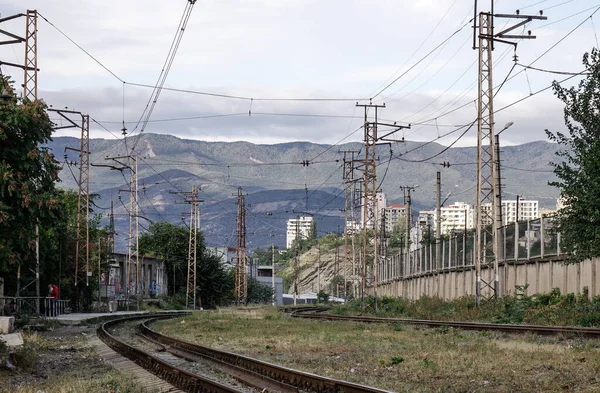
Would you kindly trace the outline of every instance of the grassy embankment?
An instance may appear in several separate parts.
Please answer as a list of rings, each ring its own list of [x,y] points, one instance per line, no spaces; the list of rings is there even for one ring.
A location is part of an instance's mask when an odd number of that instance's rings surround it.
[[[195,313],[194,316],[156,323],[157,328],[164,333],[211,346],[249,355],[253,357],[318,374],[401,392],[552,392],[561,391],[594,392],[600,391],[600,343],[565,337],[540,338],[534,335],[520,336],[456,330],[451,328],[425,329],[419,327],[395,324],[365,324],[350,322],[324,322],[291,318],[273,310],[262,309],[247,313],[228,311]]]
[[[566,326],[600,327],[600,297],[596,297],[589,301],[587,291],[579,295],[571,294],[561,295],[559,290],[555,289],[549,293],[530,296],[519,294],[494,301],[483,301],[480,307],[476,307],[474,297],[465,297],[451,301],[444,301],[438,298],[430,297],[423,297],[416,301],[408,301],[401,298],[381,297],[377,299],[377,310],[374,297],[367,297],[365,310],[361,310],[360,301],[354,301],[336,308],[331,311],[338,314],[347,314],[351,315],[366,314],[382,316],[422,319],[464,321],[481,321],[498,323],[535,324],[543,325]]]
[[[0,368],[0,392],[23,393],[74,393],[89,392],[112,393],[149,393],[149,391],[139,387],[132,378],[101,362],[87,337],[80,334],[70,334],[63,337],[45,337],[38,333],[32,333],[24,332],[24,345],[8,356],[12,364],[18,368],[15,372]],[[0,359],[6,359],[9,350],[3,345],[0,349]]]

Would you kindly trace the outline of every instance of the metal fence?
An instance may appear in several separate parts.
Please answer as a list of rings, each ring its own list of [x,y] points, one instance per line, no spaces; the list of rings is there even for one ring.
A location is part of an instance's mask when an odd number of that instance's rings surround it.
[[[409,278],[414,276],[461,268],[474,268],[475,258],[476,233],[473,229],[471,233],[467,233],[455,231],[445,238],[438,240],[439,244],[418,245],[419,247],[407,252],[403,251],[392,255],[381,258],[376,267],[376,279],[378,283],[386,283],[395,280]],[[515,262],[538,258],[543,258],[562,255],[560,244],[560,235],[557,231],[552,216],[538,219],[509,224],[501,228],[499,263],[507,261]],[[492,263],[493,255],[488,250],[492,249],[492,239],[484,235],[482,242],[482,264]]]
[[[38,314],[37,309],[39,300],[39,316],[50,317],[72,312],[68,300],[57,300],[47,297],[0,297],[0,315],[4,316],[19,315],[26,315],[35,316]]]

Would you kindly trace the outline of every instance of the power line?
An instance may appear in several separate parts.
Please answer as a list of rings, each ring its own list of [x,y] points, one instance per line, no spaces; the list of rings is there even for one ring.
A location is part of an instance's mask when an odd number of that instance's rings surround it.
[[[437,23],[434,27],[417,48],[401,66],[385,81],[374,91],[369,94],[371,97],[373,93],[381,88],[393,78],[393,76],[406,66],[415,55],[419,51],[432,35],[446,17],[447,15],[454,6],[456,4],[456,0],[455,0],[447,10],[440,20]],[[471,11],[470,10],[465,19],[469,16]]]
[[[134,151],[150,119],[163,88],[177,53],[180,44],[186,29],[191,13],[196,1],[194,0],[188,0],[175,35],[159,76],[155,86],[151,94],[138,123],[133,130],[133,134],[143,120],[142,126],[131,150]],[[125,133],[125,129],[123,129],[123,133]]]
[[[470,24],[471,20],[463,25],[457,30],[454,32],[447,38],[438,45],[400,75],[375,94],[371,99],[374,99],[391,86],[401,78],[411,71],[418,65],[448,41]]]

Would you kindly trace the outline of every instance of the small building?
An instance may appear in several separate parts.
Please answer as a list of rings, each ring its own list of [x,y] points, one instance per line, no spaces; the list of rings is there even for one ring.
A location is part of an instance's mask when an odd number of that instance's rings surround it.
[[[269,265],[261,265],[254,267],[256,265],[252,265],[252,275],[255,279],[261,283],[274,289],[275,299],[275,305],[283,305],[283,278],[275,276],[273,279],[273,267]]]
[[[115,253],[114,258],[109,264],[109,270],[101,274],[100,285],[100,297],[106,300],[118,300],[127,298],[127,279],[129,276],[129,297],[139,294],[144,298],[152,298],[167,293],[168,287],[168,277],[164,260],[158,258],[143,256],[136,257],[132,256],[128,262],[128,254]],[[140,263],[138,271],[136,263]]]

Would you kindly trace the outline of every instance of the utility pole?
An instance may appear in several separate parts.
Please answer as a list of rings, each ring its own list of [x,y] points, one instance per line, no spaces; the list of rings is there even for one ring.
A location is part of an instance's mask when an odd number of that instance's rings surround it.
[[[476,223],[475,271],[476,275],[476,304],[480,304],[482,296],[488,298],[499,297],[499,282],[498,267],[499,245],[497,233],[499,225],[496,221],[499,215],[497,211],[502,207],[498,205],[497,176],[497,168],[495,164],[494,114],[493,103],[494,94],[492,72],[492,55],[495,42],[510,44],[516,48],[517,43],[511,40],[536,38],[530,34],[526,35],[507,34],[535,19],[542,20],[548,19],[540,15],[522,15],[518,12],[514,14],[494,14],[494,1],[490,0],[490,12],[478,12],[478,0],[474,1],[474,20],[473,49],[478,49],[478,96],[477,105],[478,109],[477,170]],[[516,19],[521,21],[495,34],[494,30],[494,18]],[[494,278],[486,281],[481,277],[481,268],[484,264],[493,270]],[[487,261],[484,255],[492,255],[492,261]],[[487,203],[492,209],[483,209]],[[487,238],[492,239],[491,243],[483,241]]]
[[[244,196],[242,192],[242,187],[238,187],[238,191],[237,195],[238,199],[237,203],[238,207],[237,218],[237,236],[236,259],[236,270],[235,283],[236,305],[245,305],[247,301],[247,278],[246,255],[246,242],[245,238],[246,234],[245,215],[246,214]]]
[[[495,134],[495,146],[496,176],[496,193],[495,197],[497,207],[495,211],[496,216],[494,221],[495,225],[494,229],[497,237],[498,248],[497,249],[497,259],[504,261],[505,260],[504,249],[504,237],[501,229],[503,225],[502,200],[502,182],[501,171],[500,148],[499,134]],[[498,283],[496,287],[499,292]]]
[[[298,280],[298,271],[300,240],[300,217],[298,214],[296,221],[295,245],[294,262],[294,266],[293,273],[294,277],[293,290],[293,303],[295,307],[297,304]]]
[[[408,249],[410,241],[410,231],[412,223],[412,217],[411,206],[412,202],[411,197],[411,191],[416,189],[419,186],[417,185],[413,186],[400,186],[399,188],[405,192],[405,205],[406,217],[405,215],[406,222],[405,245],[406,248]]]
[[[186,308],[194,310],[196,309],[196,305],[197,281],[196,277],[197,267],[197,237],[199,216],[198,201],[198,189],[193,185],[188,202],[191,205],[190,210],[190,221],[189,228],[190,226],[189,245],[187,274],[186,297]]]
[[[378,105],[371,102],[368,104],[356,104],[356,107],[364,107],[364,132],[365,154],[364,164],[363,227],[363,246],[362,269],[361,302],[361,308],[365,309],[365,298],[367,274],[367,263],[369,258],[367,234],[369,229],[372,229],[374,234],[374,242],[372,263],[374,276],[374,294],[377,299],[376,267],[378,262],[378,248],[376,203],[377,183],[376,173],[377,147],[378,144],[390,144],[390,142],[403,142],[404,140],[398,140],[388,139],[389,136],[402,129],[411,127],[409,126],[399,126],[395,124],[378,123],[378,109],[385,108],[385,104]],[[392,131],[388,132],[382,136],[378,136],[377,131],[378,125],[393,127]],[[368,110],[374,108],[374,122],[368,122]],[[380,141],[386,141],[383,143],[377,143]]]
[[[368,249],[368,230],[372,229],[374,233],[374,245],[373,268],[377,263],[377,227],[375,211],[376,207],[376,192],[377,188],[376,177],[377,143],[377,132],[378,108],[385,108],[385,104],[379,105],[370,103],[361,105],[357,103],[356,106],[364,108],[364,138],[365,148],[364,171],[364,188],[363,225],[363,247],[362,270],[361,295],[361,308],[365,309],[365,298],[367,274],[367,262],[369,254]],[[368,122],[368,112],[369,108],[374,108],[374,122]]]
[[[0,23],[21,17],[25,17],[26,21],[25,32],[25,37],[20,36],[0,29],[0,36],[5,36],[9,38],[8,40],[0,41],[0,45],[7,45],[25,43],[25,53],[24,64],[11,63],[0,60],[0,66],[4,65],[19,68],[24,71],[23,98],[32,101],[37,100],[37,73],[39,70],[37,67],[37,10],[27,10],[26,14],[21,13],[9,16],[4,18],[0,18]],[[39,265],[40,261],[39,256],[39,225],[35,226],[36,236],[35,240],[36,248],[36,312],[39,317],[40,314],[40,282]],[[17,296],[20,296],[20,277],[21,273],[19,264],[17,271]]]
[[[272,298],[272,306],[275,306],[276,304],[275,291],[276,290],[275,285],[275,255],[274,244],[272,244],[272,291],[273,291]]]
[[[89,256],[90,252],[89,241],[89,209],[90,205],[89,194],[90,171],[89,148],[89,115],[74,110],[49,108],[48,112],[55,113],[60,116],[64,123],[54,125],[53,130],[59,130],[73,128],[81,129],[79,149],[68,147],[65,148],[65,159],[67,165],[71,165],[67,160],[66,151],[73,151],[78,153],[79,159],[77,164],[79,168],[79,173],[77,181],[78,189],[76,232],[76,241],[75,270],[74,285],[77,286],[85,281],[87,287],[89,284],[89,277],[91,273],[89,267]],[[76,287],[75,293],[76,299],[76,308],[79,309],[79,291]]]
[[[350,212],[350,219],[352,223],[352,231],[354,231],[354,212],[352,200],[352,188],[354,185],[354,168],[355,154],[359,154],[359,151],[349,150],[339,151],[337,153],[343,153],[343,178],[345,186],[345,202],[344,211],[345,215],[344,232],[344,243],[345,279],[345,289],[346,287],[347,276],[351,276],[351,281],[355,280],[355,264],[354,253],[352,257],[352,265],[350,265],[350,250],[348,244],[349,230],[348,225],[349,217],[348,213]],[[351,275],[347,271],[351,269]],[[351,236],[355,236],[353,232]],[[352,242],[355,240],[352,237]],[[346,157],[350,155],[349,159]]]
[[[24,71],[23,98],[32,101],[37,100],[37,75],[39,70],[37,67],[37,19],[38,14],[36,10],[27,10],[25,14],[21,13],[2,18],[0,18],[0,24],[24,16],[26,20],[25,37],[20,36],[0,29],[0,36],[5,36],[9,38],[8,40],[0,41],[0,45],[18,44],[25,43],[25,53],[24,64],[18,64],[7,62],[0,60],[0,66],[3,65],[19,68]]]
[[[436,237],[435,235],[436,243],[436,267],[435,271],[441,267],[441,174],[438,170],[436,180]]]
[[[118,164],[120,166],[110,165],[101,165],[107,166],[114,170],[122,171],[129,168],[130,176],[128,189],[122,190],[118,190],[129,193],[129,209],[128,207],[129,219],[128,254],[125,264],[126,292],[126,300],[127,310],[129,310],[130,304],[130,297],[132,293],[138,296],[139,260],[139,214],[138,191],[138,177],[137,158],[134,152],[126,156],[107,157],[105,158]],[[132,290],[132,278],[131,265],[135,264],[136,269],[135,274],[135,284]],[[139,310],[139,298],[136,302],[137,307]],[[127,133],[123,127],[123,136]]]

